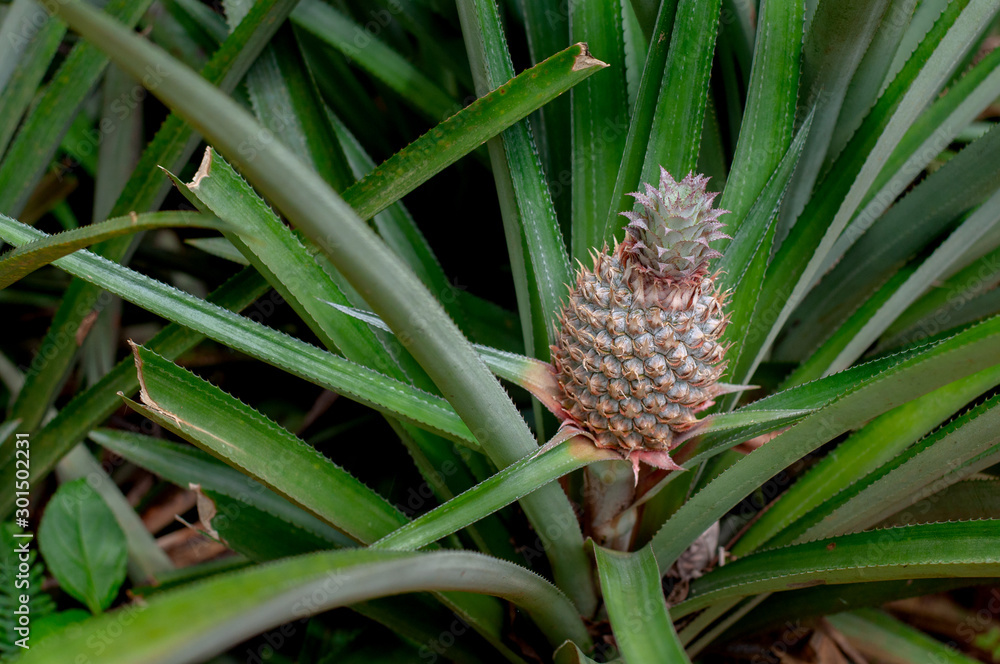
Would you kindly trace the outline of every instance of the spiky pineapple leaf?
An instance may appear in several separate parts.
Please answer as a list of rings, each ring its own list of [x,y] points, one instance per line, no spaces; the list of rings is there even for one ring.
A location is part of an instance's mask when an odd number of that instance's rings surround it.
[[[978,367],[1000,362],[1000,319],[992,319],[942,341],[901,356],[869,379],[850,385],[830,402],[757,450],[727,468],[687,501],[664,525],[652,540],[659,564],[668,566],[710,525],[766,481],[812,450],[839,435],[855,428],[898,405],[923,395],[941,386],[972,374]],[[806,395],[810,390],[805,389],[799,394]]]
[[[586,261],[591,252],[600,248],[607,239],[604,235],[606,211],[610,205],[615,176],[622,158],[630,115],[626,78],[623,18],[620,0],[600,0],[595,2],[569,3],[569,26],[572,41],[586,41],[594,54],[609,65],[608,69],[576,86],[571,92],[571,192],[571,224],[570,255],[574,260]]]
[[[212,215],[181,211],[177,212],[160,212],[121,217],[52,235],[19,247],[0,256],[0,288],[6,287],[35,270],[77,250],[114,237],[132,234],[152,229],[176,227],[183,228],[207,228],[222,230],[230,227]]]
[[[121,405],[118,393],[133,394],[139,387],[132,357],[126,357],[98,382],[77,395],[59,411],[57,415],[32,436],[36,444],[32,458],[32,481],[38,481],[51,471],[58,460]],[[208,297],[207,301],[217,306],[238,311],[248,306],[268,290],[268,284],[254,270],[245,270],[226,282]],[[172,322],[146,344],[148,348],[171,360],[188,351],[204,339],[204,335]],[[16,470],[12,462],[4,465],[0,476],[13,482]],[[0,512],[7,513],[13,507],[13,496],[0,496]],[[261,307],[257,314],[272,313],[275,305],[272,301],[257,305]]]
[[[1000,447],[994,435],[1000,415],[999,400],[995,397],[961,415],[866,476],[859,479],[779,533],[771,542],[779,545],[819,537],[828,537],[869,527],[898,511],[986,468],[1000,462]]]
[[[962,521],[993,518],[1000,513],[1000,479],[981,473],[953,484],[899,511],[875,526],[880,528],[947,521]]]
[[[128,401],[129,405],[214,456],[239,469],[328,523],[362,542],[370,542],[408,521],[384,499],[298,438],[255,410],[202,379],[140,346],[134,346],[133,350],[141,388],[141,405]],[[216,415],[224,411],[230,416],[221,420]],[[345,504],[353,505],[349,511],[342,508]]]
[[[302,0],[291,15],[292,22],[299,28],[310,33],[344,54],[354,63],[386,84],[432,122],[438,122],[452,115],[459,107],[457,101],[430,79],[416,66],[376,36],[365,33],[365,28],[332,6],[318,0]],[[363,46],[360,42],[359,35],[363,36]]]
[[[963,406],[1000,383],[1000,368],[991,367],[941,387],[923,396],[901,405],[874,419],[856,432],[810,469],[752,524],[733,547],[734,555],[744,555],[758,548],[777,533],[814,508],[818,507],[891,460],[950,417]],[[909,487],[898,487],[901,493],[909,493]]]
[[[0,213],[18,215],[59,146],[63,134],[76,114],[77,110],[108,64],[109,58],[92,44],[78,42],[62,63],[57,73],[34,105],[0,163]],[[151,0],[111,0],[105,9],[108,15],[130,27],[134,27],[151,3]]]
[[[716,569],[692,583],[689,598],[671,610],[675,618],[683,617],[720,600],[767,592],[776,592],[822,584],[864,583],[889,580],[952,577],[978,578],[988,574],[1000,561],[998,521],[985,520],[972,522],[929,524],[858,533],[769,550],[734,561]]]
[[[861,609],[832,615],[827,619],[832,626],[852,643],[862,645],[866,656],[882,658],[914,664],[932,659],[943,664],[973,664],[978,661],[963,654],[954,648],[945,645],[921,631],[881,611],[874,609]]]
[[[185,489],[192,484],[242,502],[264,513],[288,523],[294,527],[319,537],[335,546],[349,546],[354,542],[334,528],[244,474],[194,446],[187,446],[140,434],[108,429],[95,429],[88,436],[103,447]]]
[[[664,600],[659,571],[651,547],[647,546],[633,553],[618,552],[594,545],[598,574],[614,636],[623,657],[630,662],[691,662],[679,641]]]
[[[538,108],[605,66],[602,62],[590,56],[584,44],[575,44],[516,76],[510,71],[510,76],[499,78],[476,101],[441,120],[437,126],[397,153],[344,192],[344,200],[364,219],[370,218],[485,141],[507,129]]]
[[[77,345],[62,343],[66,335],[74,335],[81,327],[85,316],[99,304],[100,288],[78,280],[67,289],[41,346],[46,349],[45,362],[41,370],[27,374],[25,385],[11,409],[14,416],[23,420],[26,429],[34,430],[41,424],[43,417],[64,384],[65,377],[77,352]],[[199,142],[192,129],[177,114],[171,113],[143,153],[111,213],[112,217],[127,215],[130,211],[143,211],[157,208],[165,197],[169,186],[164,179],[159,165],[178,168],[186,162]],[[255,3],[245,18],[213,55],[201,72],[204,79],[219,86],[222,91],[231,92],[295,4],[297,0],[263,0]],[[131,237],[112,239],[96,248],[104,257],[118,261],[123,260],[131,244]],[[14,462],[8,446],[0,446],[0,461],[4,475],[14,476]],[[72,446],[64,446],[63,439],[57,439],[55,446],[44,449],[68,451]],[[50,469],[58,458],[54,455],[39,470]],[[0,495],[0,504],[9,508],[6,497]],[[140,80],[149,72],[144,71],[136,74]],[[154,62],[148,64],[152,71],[158,71]],[[76,440],[82,440],[83,432]]]
[[[816,191],[803,213],[810,223],[794,225],[779,249],[769,269],[768,285],[762,294],[761,307],[778,312],[761,348],[768,348],[795,307],[799,304],[816,277],[829,251],[858,208],[871,183],[911,125],[950,77],[970,46],[970,40],[984,23],[989,21],[1000,7],[990,0],[956,0],[949,7],[881,97]]]
[[[102,664],[124,664],[137,661],[162,663],[174,657],[181,645],[192,658],[206,658],[269,628],[309,615],[340,606],[387,595],[430,590],[494,594],[516,602],[534,619],[554,647],[569,639],[589,649],[591,639],[571,602],[553,586],[540,577],[516,565],[468,552],[408,553],[357,549],[301,556],[221,575],[149,598],[146,608],[133,614],[134,622],[102,652]],[[22,664],[49,662],[54,652],[62,659],[93,653],[87,636],[107,627],[119,618],[112,614],[86,620],[81,630],[53,635],[27,653]],[[163,624],[175,625],[173,630],[162,630]],[[317,589],[323,590],[318,602]]]

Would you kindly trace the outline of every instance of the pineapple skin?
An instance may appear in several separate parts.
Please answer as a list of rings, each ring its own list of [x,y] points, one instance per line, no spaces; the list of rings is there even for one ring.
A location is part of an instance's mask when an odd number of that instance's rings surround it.
[[[719,392],[718,381],[727,366],[724,359],[727,348],[721,339],[729,319],[724,313],[725,295],[717,290],[714,276],[707,273],[709,259],[718,255],[707,242],[720,237],[718,216],[725,211],[710,207],[714,195],[705,193],[706,178],[690,175],[679,183],[662,170],[660,188],[634,195],[646,208],[643,214],[630,213],[629,237],[609,254],[607,247],[595,256],[592,270],[581,266],[576,283],[560,316],[560,331],[552,351],[553,365],[562,393],[562,405],[568,420],[591,434],[599,447],[619,449],[626,457],[635,450],[668,451],[699,423],[696,416]],[[650,237],[679,237],[684,237],[665,247],[650,243]]]

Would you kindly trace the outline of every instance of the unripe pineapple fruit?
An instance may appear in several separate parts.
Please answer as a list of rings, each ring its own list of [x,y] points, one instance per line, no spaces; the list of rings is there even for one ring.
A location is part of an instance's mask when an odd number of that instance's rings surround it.
[[[615,448],[625,456],[659,457],[659,467],[675,467],[666,453],[699,423],[695,415],[723,390],[717,381],[725,369],[725,345],[719,340],[729,320],[723,311],[726,295],[718,291],[708,265],[711,259],[721,255],[709,246],[710,241],[724,237],[718,217],[727,211],[711,207],[715,194],[704,191],[708,178],[690,174],[678,183],[662,168],[658,189],[646,183],[646,193],[631,194],[643,207],[640,213],[627,212],[627,238],[609,253],[607,247],[594,257],[593,270],[580,266],[576,283],[560,316],[561,328],[552,352],[563,408],[571,423],[591,434],[599,447]]]

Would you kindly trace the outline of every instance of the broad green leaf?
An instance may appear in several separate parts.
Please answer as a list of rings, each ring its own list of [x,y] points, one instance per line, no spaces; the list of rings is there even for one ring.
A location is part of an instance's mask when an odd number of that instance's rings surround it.
[[[730,211],[729,225],[731,234],[736,233],[791,144],[799,80],[799,65],[802,48],[803,3],[765,0],[760,8],[749,91],[733,161],[720,206]],[[726,246],[723,240],[719,246]]]
[[[830,624],[868,657],[908,664],[916,664],[930,660],[944,664],[974,664],[977,660],[962,654],[959,650],[945,645],[922,631],[873,608],[833,614],[827,618]]]
[[[643,164],[640,183],[658,184],[661,166],[678,179],[682,178],[696,167],[709,88],[709,82],[720,14],[721,0],[678,0],[668,55],[657,101],[649,141]],[[619,222],[619,228],[624,225],[623,217]],[[677,90],[684,90],[685,94],[678,94]]]
[[[175,661],[182,648],[185,659],[204,659],[267,629],[333,608],[388,595],[429,590],[474,592],[497,595],[514,601],[532,617],[554,647],[569,639],[587,649],[591,641],[573,605],[552,584],[516,565],[465,552],[406,553],[358,549],[300,556],[219,576],[154,596],[141,611],[127,608],[83,623],[81,630],[56,634],[24,654],[23,664],[49,662],[55,652],[61,660],[93,655],[86,638],[129,615],[131,627],[109,643],[101,656],[101,664],[162,663]],[[169,631],[161,629],[165,623],[174,626]]]
[[[659,564],[668,567],[704,530],[766,481],[824,443],[845,432],[859,427],[872,418],[944,385],[974,373],[977,367],[995,364],[1000,358],[1000,318],[980,324],[945,340],[900,357],[880,373],[852,385],[826,405],[759,449],[729,467],[688,500],[667,522],[652,540]]]
[[[464,444],[474,444],[472,435],[443,400],[337,356],[188,294],[177,290],[85,251],[56,260],[56,265],[138,305],[216,340],[306,379],[372,406],[402,415],[397,409],[410,412],[405,417],[418,425],[429,426],[437,432]],[[17,245],[45,235],[0,215],[0,234],[7,241]]]
[[[567,641],[557,648],[553,656],[553,660],[554,664],[597,664],[597,662],[586,655],[576,644],[571,641]],[[622,662],[619,658],[612,662]]]
[[[406,523],[406,518],[386,501],[344,470],[323,457],[319,452],[253,409],[214,386],[141,346],[132,346],[141,388],[142,413],[206,451],[255,478],[273,490],[360,541],[367,543]],[[218,418],[218,412],[228,413],[225,419]]]
[[[599,449],[585,437],[575,436],[563,443],[564,437],[557,436],[543,450],[505,468],[466,492],[403,526],[373,544],[372,548],[400,550],[415,550],[428,545],[496,511],[556,479],[596,461],[622,459],[617,452]]]
[[[344,199],[362,219],[370,218],[482,143],[513,125],[544,104],[604,67],[604,63],[590,56],[585,44],[575,44],[515,77],[505,78],[466,107],[458,111],[384,162],[345,192]]]
[[[980,577],[990,574],[1000,562],[998,521],[985,520],[976,522],[931,524],[859,533],[761,552],[728,563],[692,583],[689,598],[671,610],[676,619],[722,600],[764,592],[782,591],[822,584],[835,584],[946,577]]]
[[[128,356],[97,383],[80,393],[61,409],[57,415],[33,435],[34,447],[32,458],[31,479],[36,482],[45,477],[60,458],[84,438],[91,429],[97,426],[122,405],[117,392],[131,394],[139,389],[133,359]],[[266,282],[253,270],[244,270],[221,286],[209,296],[208,301],[216,305],[236,310],[240,310],[248,306],[268,289]],[[179,325],[171,323],[147,343],[147,347],[172,360],[197,345],[205,336]],[[12,460],[4,465],[0,476],[13,483],[16,469]],[[13,505],[13,494],[6,497],[0,495],[0,513],[8,514]],[[256,305],[261,309],[251,313],[261,317],[274,311],[273,300]]]
[[[822,182],[816,188],[817,193],[805,208],[802,217],[811,223],[796,224],[778,250],[769,269],[768,286],[762,294],[761,307],[778,312],[761,348],[768,348],[780,329],[808,290],[837,238],[856,211],[871,183],[913,122],[952,74],[968,47],[968,39],[984,22],[989,21],[1000,7],[990,0],[956,0],[948,9],[880,99]]]
[[[111,605],[126,574],[127,550],[125,535],[102,498],[89,487],[85,477],[61,486],[48,503],[38,531],[39,548],[50,571],[65,591],[88,607],[92,613],[98,614]]]
[[[0,213],[18,215],[57,149],[63,134],[75,115],[77,110],[108,64],[108,57],[92,44],[78,42],[62,63],[49,84],[35,103],[0,163]],[[107,15],[129,27],[134,27],[152,0],[111,0],[105,8]],[[155,85],[154,79],[158,74],[154,71],[138,73],[137,78],[145,76],[148,84]]]
[[[625,553],[594,546],[598,574],[612,630],[621,653],[628,662],[690,662],[679,641],[665,603],[657,562],[649,546],[633,553]]]
[[[343,53],[357,65],[386,84],[433,122],[438,122],[453,114],[458,108],[457,102],[404,57],[378,38],[365,32],[364,28],[333,7],[319,0],[302,0],[290,17],[297,27],[309,32]]]
[[[108,429],[95,429],[88,436],[103,447],[183,488],[187,488],[189,484],[198,484],[204,489],[237,500],[337,546],[350,546],[353,541],[311,514],[296,506],[256,481],[195,447],[182,445],[143,435]]]
[[[573,42],[586,42],[593,53],[608,64],[607,70],[583,82],[571,91],[571,188],[572,207],[571,257],[586,262],[591,252],[600,249],[605,241],[604,231],[606,212],[609,208],[617,171],[622,158],[630,114],[625,69],[625,41],[621,0],[597,0],[590,2],[569,3],[569,31]],[[561,173],[550,173],[549,177],[559,178]]]
[[[891,459],[953,415],[957,410],[1000,382],[1000,368],[992,367],[942,387],[902,405],[871,421],[828,454],[806,473],[748,528],[732,549],[735,555],[743,555],[758,548],[782,529]]]
[[[0,256],[0,288],[6,287],[35,270],[77,250],[111,238],[152,229],[175,227],[224,229],[229,227],[213,216],[192,212],[158,212],[116,218],[49,236],[21,246]]]

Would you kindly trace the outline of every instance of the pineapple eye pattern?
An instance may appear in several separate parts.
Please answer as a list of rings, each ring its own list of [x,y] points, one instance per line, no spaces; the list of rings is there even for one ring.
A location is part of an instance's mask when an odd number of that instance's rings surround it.
[[[697,414],[727,387],[717,382],[725,369],[727,346],[720,341],[729,320],[724,311],[726,294],[719,291],[709,268],[710,260],[721,255],[708,244],[725,236],[719,216],[728,212],[711,206],[716,194],[706,192],[707,177],[690,174],[679,183],[661,167],[659,189],[645,183],[645,193],[630,194],[641,204],[642,211],[622,213],[630,220],[625,241],[594,256],[593,269],[582,268],[560,317],[561,329],[551,354],[568,422],[592,435],[598,447],[618,449],[627,459],[634,452],[665,452],[675,447],[698,426]]]

